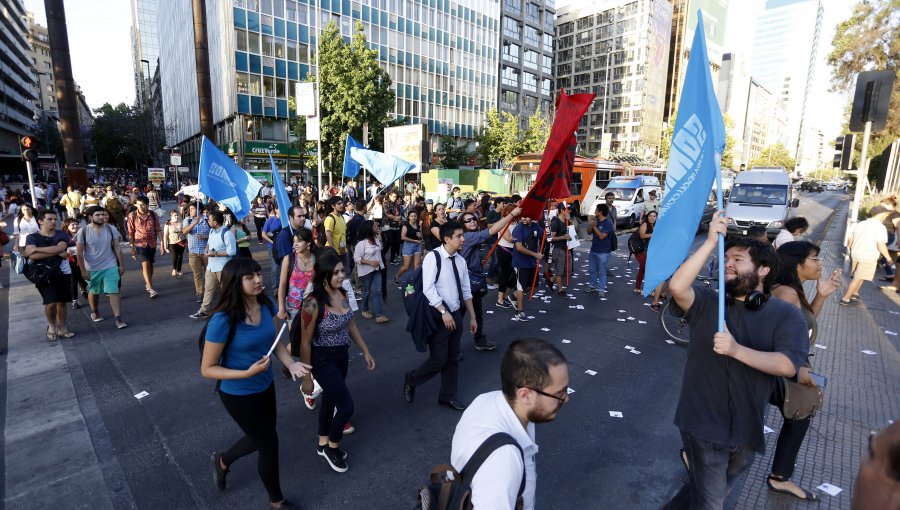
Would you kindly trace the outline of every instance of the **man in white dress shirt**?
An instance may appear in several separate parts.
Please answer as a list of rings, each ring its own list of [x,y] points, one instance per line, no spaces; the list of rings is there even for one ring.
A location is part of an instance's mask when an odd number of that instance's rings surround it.
[[[546,423],[552,421],[568,398],[568,371],[566,358],[557,348],[545,341],[531,338],[517,340],[510,344],[501,363],[501,378],[502,390],[481,394],[467,408],[457,426],[452,441],[451,462],[456,471],[461,471],[478,447],[489,437],[499,432],[507,432],[518,444],[522,452],[513,445],[501,446],[489,456],[474,475],[468,474],[474,509],[487,508],[494,510],[515,510],[524,469],[525,486],[522,496],[524,510],[533,510],[535,502],[536,478],[535,459],[538,449],[535,439],[535,423]]]

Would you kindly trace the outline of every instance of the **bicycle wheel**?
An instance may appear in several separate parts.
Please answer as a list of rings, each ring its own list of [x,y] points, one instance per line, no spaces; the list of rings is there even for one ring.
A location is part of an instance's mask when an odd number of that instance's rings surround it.
[[[673,301],[670,297],[665,303],[660,311],[660,324],[666,335],[679,345],[688,345],[690,341],[689,334],[689,329],[687,321],[681,317],[677,317],[670,312]]]

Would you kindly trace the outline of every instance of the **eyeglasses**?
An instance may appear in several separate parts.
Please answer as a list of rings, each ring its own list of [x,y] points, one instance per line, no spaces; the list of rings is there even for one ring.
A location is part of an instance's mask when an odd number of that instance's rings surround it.
[[[556,395],[548,393],[538,389],[530,387],[526,387],[529,389],[541,395],[555,399],[561,404],[565,403],[568,399],[568,395],[567,393],[563,396]],[[566,391],[568,390],[563,390]]]
[[[466,218],[468,219],[463,220],[463,223],[469,223],[478,221],[475,219],[477,218],[472,217]]]

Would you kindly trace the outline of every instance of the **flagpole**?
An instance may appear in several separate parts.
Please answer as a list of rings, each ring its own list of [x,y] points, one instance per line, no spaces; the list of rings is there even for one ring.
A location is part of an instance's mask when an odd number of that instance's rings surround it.
[[[723,333],[725,329],[725,266],[724,262],[725,258],[725,244],[724,235],[720,233],[718,236],[717,253],[718,263],[718,332]],[[717,166],[715,175],[717,194],[717,211],[724,211],[723,201],[722,180],[720,167],[720,163],[718,160],[713,163]]]
[[[316,17],[316,43],[315,47],[316,55],[316,114],[318,119],[319,129],[317,140],[317,165],[318,173],[317,188],[318,196],[316,200],[321,200],[322,196],[322,173],[323,169],[322,152],[322,145],[321,141],[322,135],[321,123],[320,86],[320,75],[321,71],[320,60],[319,45],[321,34],[319,23],[320,12],[315,8],[314,13]]]

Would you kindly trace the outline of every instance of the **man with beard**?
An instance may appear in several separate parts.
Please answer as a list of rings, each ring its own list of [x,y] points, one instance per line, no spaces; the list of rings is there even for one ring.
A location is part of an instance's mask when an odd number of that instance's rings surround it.
[[[669,291],[680,309],[685,310],[690,329],[690,340],[681,393],[674,421],[680,430],[683,443],[682,458],[688,468],[688,480],[666,508],[722,508],[736,481],[749,469],[757,452],[764,453],[765,443],[763,437],[764,411],[778,377],[793,378],[807,354],[808,342],[806,323],[799,308],[781,300],[766,299],[776,271],[777,256],[773,247],[742,236],[728,242],[725,255],[726,301],[725,332],[717,332],[717,295],[709,288],[691,285],[717,246],[718,235],[727,231],[727,219],[719,210],[711,222],[707,240],[679,268],[670,280]]]
[[[542,340],[530,338],[516,340],[510,344],[501,363],[501,390],[482,394],[475,399],[464,413],[455,430],[452,442],[451,464],[460,473],[477,450],[488,438],[498,433],[508,434],[517,444],[506,444],[493,451],[475,473],[465,473],[465,482],[470,484],[472,492],[471,504],[474,508],[517,509],[517,498],[521,496],[524,510],[532,510],[535,504],[536,478],[535,459],[538,449],[535,439],[535,423],[546,423],[552,421],[568,398],[568,375],[567,360],[557,348]],[[520,491],[524,480],[524,490]]]
[[[100,294],[107,294],[115,320],[117,329],[122,329],[128,326],[121,318],[121,302],[119,294],[120,279],[124,274],[125,268],[119,244],[121,236],[117,228],[108,224],[109,213],[101,206],[93,206],[86,211],[87,218],[90,222],[86,227],[79,230],[76,236],[76,254],[79,268],[88,284],[88,299],[91,310],[90,318],[95,323],[103,320],[99,307]],[[118,201],[117,197],[111,200]]]

